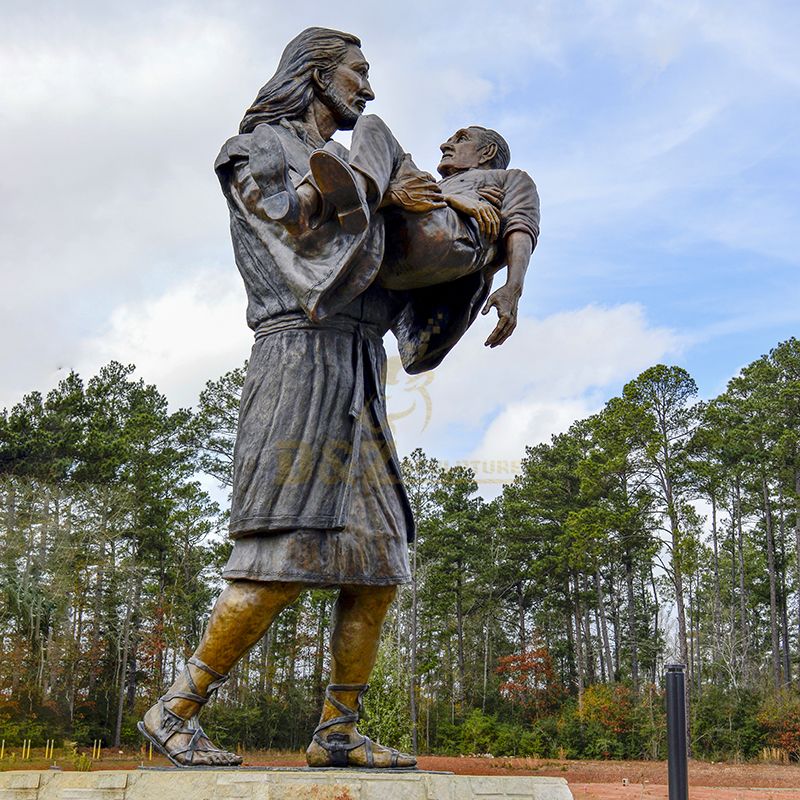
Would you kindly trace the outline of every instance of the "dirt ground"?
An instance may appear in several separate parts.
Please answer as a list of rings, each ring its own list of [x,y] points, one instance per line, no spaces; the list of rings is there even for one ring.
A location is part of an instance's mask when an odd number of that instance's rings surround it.
[[[666,762],[640,761],[566,761],[523,758],[457,757],[421,756],[418,763],[421,769],[453,772],[457,774],[492,775],[532,775],[562,777],[567,780],[575,800],[666,800],[668,795]],[[690,800],[800,800],[800,765],[757,763],[740,764],[691,761],[689,767]],[[150,761],[146,750],[104,751],[101,760],[93,762],[92,769],[133,769],[142,764],[148,766],[166,766],[169,762],[155,754]],[[245,754],[245,766],[305,766],[304,757],[298,753],[250,752]],[[8,752],[0,765],[0,769],[46,769],[50,764],[43,759],[44,751],[33,751],[31,761],[9,763]],[[62,769],[72,769],[70,760],[57,751],[54,759]]]

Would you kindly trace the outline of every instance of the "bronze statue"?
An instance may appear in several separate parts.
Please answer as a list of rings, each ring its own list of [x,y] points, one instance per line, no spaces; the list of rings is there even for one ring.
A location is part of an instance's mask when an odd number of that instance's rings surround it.
[[[376,658],[382,622],[399,586],[410,579],[407,544],[414,537],[414,525],[386,415],[384,334],[390,329],[397,338],[404,368],[412,374],[436,367],[474,320],[479,310],[498,309],[499,321],[486,344],[500,345],[514,329],[525,270],[538,236],[538,197],[528,175],[508,169],[508,146],[496,132],[474,127],[462,129],[442,145],[441,183],[417,168],[379,117],[362,115],[373,95],[359,39],[347,33],[313,27],[299,34],[285,49],[276,72],[243,117],[239,134],[225,143],[214,165],[229,207],[235,256],[248,296],[247,320],[256,335],[242,396],[235,453],[230,532],[235,544],[222,576],[229,582],[217,601],[202,640],[183,673],[139,724],[140,732],[177,766],[232,766],[242,757],[215,747],[195,720],[200,710],[240,658],[262,637],[276,616],[310,586],[338,586],[331,643],[332,667],[320,720],[306,754],[309,766],[414,767],[416,758],[372,742],[356,729],[363,694]],[[508,263],[507,284],[488,297],[493,273]],[[336,130],[354,130],[350,150],[330,139]]]

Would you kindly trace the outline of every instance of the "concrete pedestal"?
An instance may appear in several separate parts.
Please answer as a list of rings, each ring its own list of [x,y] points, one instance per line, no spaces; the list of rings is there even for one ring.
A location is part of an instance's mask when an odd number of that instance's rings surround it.
[[[544,777],[493,776],[466,776],[418,771],[406,772],[367,770],[313,770],[287,769],[200,769],[191,770],[155,769],[87,772],[16,771],[0,773],[0,800],[224,800],[434,800],[573,800],[565,779]]]

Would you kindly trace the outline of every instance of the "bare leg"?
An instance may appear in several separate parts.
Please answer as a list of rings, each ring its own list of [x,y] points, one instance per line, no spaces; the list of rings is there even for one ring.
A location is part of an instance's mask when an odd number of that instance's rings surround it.
[[[266,583],[238,580],[230,582],[217,600],[203,638],[193,656],[216,672],[225,675],[248,650],[262,637],[277,615],[297,598],[303,588],[301,583]],[[144,716],[144,728],[172,754],[188,746],[192,736],[187,733],[174,733],[166,739],[161,703],[156,703]],[[196,765],[216,765],[238,763],[238,757],[215,748],[206,737],[201,737],[197,753],[190,763]],[[163,702],[163,708],[184,720],[198,714],[201,704],[184,698],[177,697]],[[189,663],[187,668],[199,696],[205,697],[209,686],[216,680],[213,675]],[[169,697],[176,693],[195,693],[186,677],[183,673],[168,690],[164,697]]]
[[[385,616],[397,592],[397,587],[346,586],[341,588],[334,612],[334,624],[331,639],[332,664],[331,679],[332,684],[366,684],[376,661],[382,626]],[[316,742],[312,742],[307,751],[307,761],[312,766],[327,766],[329,762],[329,753]],[[375,767],[388,767],[392,765],[392,751],[372,743],[372,750]],[[332,726],[324,730],[324,735],[339,734],[360,738],[354,722]],[[353,710],[357,707],[358,691],[333,693],[339,702]],[[359,747],[349,752],[350,765],[365,766],[367,762],[366,747]],[[326,700],[323,707],[320,724],[342,715],[341,711]],[[401,753],[395,766],[407,767],[416,765],[416,758]]]

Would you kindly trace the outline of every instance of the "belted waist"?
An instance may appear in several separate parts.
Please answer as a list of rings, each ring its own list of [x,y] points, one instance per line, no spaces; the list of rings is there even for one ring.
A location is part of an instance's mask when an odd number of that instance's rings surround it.
[[[318,322],[313,322],[301,312],[282,315],[271,318],[260,323],[255,330],[255,339],[258,340],[270,334],[289,330],[309,330],[314,331],[337,330],[342,332],[372,337],[382,341],[382,335],[377,325],[341,316],[330,317]]]
[[[287,331],[301,330],[315,332],[329,331],[333,330],[352,335],[355,370],[355,378],[352,398],[349,413],[351,417],[358,417],[364,406],[364,365],[365,355],[371,371],[374,385],[378,393],[378,400],[382,392],[382,382],[378,370],[378,366],[369,345],[382,347],[383,337],[377,325],[341,316],[332,317],[319,322],[312,322],[305,314],[298,312],[271,318],[260,323],[255,330],[255,338],[257,342],[272,334]]]

